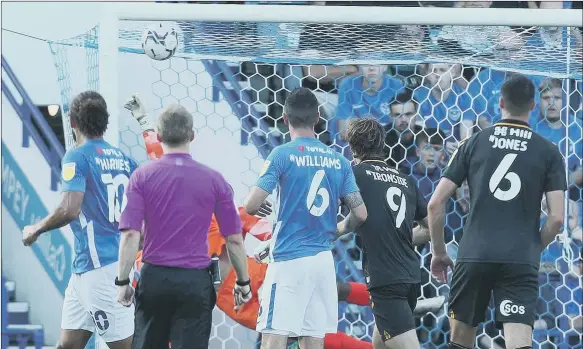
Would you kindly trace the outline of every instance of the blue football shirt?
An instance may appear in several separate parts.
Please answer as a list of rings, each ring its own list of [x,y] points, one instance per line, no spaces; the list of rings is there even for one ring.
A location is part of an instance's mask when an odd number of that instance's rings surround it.
[[[335,235],[339,200],[350,193],[359,191],[349,161],[340,154],[332,150],[315,138],[298,138],[288,143],[274,148],[266,160],[256,186],[270,193],[277,187],[278,203],[276,211],[277,221],[273,228],[272,253],[273,261],[281,261],[316,255],[321,252],[332,250]]]
[[[367,93],[363,87],[363,76],[358,76],[346,77],[340,84],[338,88],[338,104],[335,117],[335,120],[345,120],[355,117],[360,117],[371,116],[377,119],[381,124],[385,125],[390,122],[390,110],[389,105],[398,93],[404,89],[404,85],[399,79],[383,75],[382,77],[383,81],[381,86],[377,93],[373,94]],[[334,135],[338,132],[336,122],[331,122],[329,125],[329,131]]]
[[[75,252],[72,269],[73,273],[80,274],[118,261],[118,254],[120,234],[118,227],[118,222],[127,202],[125,191],[130,175],[137,167],[137,163],[117,148],[112,146],[103,140],[90,140],[81,146],[66,153],[62,161],[62,192],[78,191],[85,192],[80,216],[71,222],[70,226],[75,238],[74,245]]]
[[[568,129],[563,122],[560,127],[556,128],[552,127],[546,120],[540,120],[533,125],[533,130],[537,133],[549,140],[558,146],[564,157],[567,157],[568,170],[572,171],[582,166],[583,152],[582,147],[582,135],[583,123],[578,119],[571,116]]]
[[[491,124],[501,120],[501,110],[499,104],[501,87],[506,77],[507,73],[503,71],[491,69],[482,69],[474,79],[472,79],[467,89],[468,93],[472,100],[471,108],[476,115],[486,118]],[[543,76],[527,75],[533,82],[536,89],[544,78]],[[535,95],[535,100],[537,104],[540,99],[538,91]],[[539,113],[537,108],[531,113],[531,117]]]
[[[437,128],[443,132],[448,136],[454,136],[456,140],[460,141],[459,126],[462,120],[469,120],[477,123],[477,118],[476,114],[471,107],[471,98],[464,90],[456,84],[452,84],[451,93],[442,101],[438,101],[431,93],[431,89],[425,86],[421,86],[414,90],[414,98],[419,104],[419,114],[422,118],[426,127]]]

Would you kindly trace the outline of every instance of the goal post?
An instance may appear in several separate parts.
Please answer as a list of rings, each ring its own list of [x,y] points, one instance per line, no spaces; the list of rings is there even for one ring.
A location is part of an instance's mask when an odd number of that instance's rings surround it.
[[[360,65],[388,67],[388,75],[412,90],[422,87],[436,73],[451,80],[447,89],[473,94],[465,109],[457,105],[448,110],[445,120],[452,128],[464,126],[465,112],[474,113],[476,125],[482,115],[495,114],[499,97],[498,78],[511,71],[529,75],[537,85],[550,78],[560,79],[563,98],[560,113],[566,115],[564,140],[569,140],[573,132],[581,132],[583,76],[580,30],[583,20],[579,10],[367,7],[360,6],[254,5],[223,5],[168,3],[103,3],[101,23],[92,30],[79,36],[50,43],[61,88],[64,119],[68,120],[67,107],[71,97],[85,89],[98,89],[106,100],[111,115],[106,139],[141,162],[148,161],[140,128],[123,107],[124,100],[138,92],[147,103],[153,123],[162,108],[172,103],[179,103],[195,114],[196,139],[192,146],[194,158],[220,171],[233,186],[236,202],[240,204],[260,174],[266,152],[288,139],[288,131],[280,116],[287,93],[300,85],[312,89],[321,104],[322,121],[316,130],[321,140],[340,149],[333,131],[342,97],[339,92],[342,82],[355,77]],[[162,61],[149,60],[140,45],[143,29],[156,22],[171,22],[178,30],[179,45],[173,58]],[[215,310],[210,349],[251,348],[257,334],[229,320],[221,311]],[[368,308],[339,304],[339,330],[363,340],[371,340],[372,314]],[[336,254],[338,279],[348,281],[363,281],[358,246],[352,236],[341,243],[346,252]],[[447,333],[444,309],[423,318],[417,330],[423,347],[435,344]],[[447,287],[437,285],[429,276],[429,249],[419,248],[423,276],[423,298],[438,295]],[[548,313],[562,319],[572,315],[574,291],[568,297],[553,293],[553,300],[547,299]],[[465,212],[455,210],[447,214],[446,229],[453,236],[448,244],[454,253]],[[582,144],[576,140],[559,143],[567,164],[582,161],[575,149]],[[565,283],[570,274],[558,265],[564,261],[572,262],[575,252],[564,249],[561,261],[554,263]],[[540,28],[549,29],[545,34],[560,34],[559,43],[547,47],[540,36]],[[501,338],[501,333],[482,327],[477,337],[491,341]],[[535,343],[553,341],[552,336],[535,332]],[[391,107],[388,100],[379,106],[379,112],[389,114]],[[435,73],[427,65],[444,64],[443,71]],[[561,326],[559,333],[565,338],[573,331]],[[556,302],[563,308],[555,314],[550,309]],[[447,151],[436,151],[446,164]],[[473,80],[465,81],[464,72],[473,76]],[[406,147],[399,138],[394,147]],[[488,70],[494,73],[490,76],[481,73]],[[477,79],[479,88],[472,90]],[[461,193],[457,203],[465,199]],[[563,291],[571,286],[558,287]]]

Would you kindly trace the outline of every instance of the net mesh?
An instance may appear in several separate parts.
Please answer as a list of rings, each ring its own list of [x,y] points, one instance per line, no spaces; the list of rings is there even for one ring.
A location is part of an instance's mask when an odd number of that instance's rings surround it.
[[[176,55],[167,61],[152,61],[143,54],[140,39],[142,30],[153,22],[121,22],[119,34],[119,79],[120,103],[137,92],[147,101],[154,118],[164,106],[178,102],[194,113],[197,136],[192,153],[196,159],[221,171],[234,188],[237,202],[241,202],[257,178],[265,157],[273,147],[290,139],[281,116],[286,94],[300,86],[312,88],[321,103],[322,118],[316,129],[321,140],[350,157],[341,133],[346,117],[373,115],[387,128],[387,157],[414,177],[425,197],[429,198],[452,151],[461,138],[499,119],[498,99],[501,83],[509,72],[521,72],[529,75],[540,90],[531,122],[535,130],[559,145],[570,172],[575,175],[581,168],[581,117],[583,113],[581,48],[579,28],[559,28],[455,27],[348,25],[178,22],[180,43]],[[564,235],[542,253],[538,315],[534,333],[535,348],[560,347],[581,348],[581,304],[580,265],[576,264],[581,244],[581,189],[570,175],[570,197]],[[70,98],[81,90],[107,88],[98,84],[97,28],[75,38],[50,43],[60,83],[63,109],[67,115]],[[216,309],[210,348],[255,348],[257,334],[240,326]],[[350,235],[339,241],[334,251],[338,280],[363,282],[361,249],[357,237]],[[340,302],[338,330],[370,343],[374,322],[370,308]],[[463,186],[449,202],[445,230],[450,255],[455,257],[469,207],[467,186]],[[444,308],[418,318],[417,333],[423,348],[444,348],[450,330]],[[142,163],[148,160],[138,123],[129,115],[120,113],[120,147]],[[438,284],[429,274],[429,245],[417,246],[423,278],[422,299],[448,294],[448,286]],[[504,343],[502,335],[494,326],[492,305],[485,324],[479,328],[476,345],[482,348],[493,348]],[[397,94],[413,99],[392,103]]]

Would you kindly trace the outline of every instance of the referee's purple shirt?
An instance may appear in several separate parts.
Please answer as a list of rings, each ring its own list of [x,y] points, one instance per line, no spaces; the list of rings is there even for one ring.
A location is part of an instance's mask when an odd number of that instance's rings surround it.
[[[127,205],[120,218],[119,230],[141,230],[145,221],[143,260],[153,265],[200,269],[208,267],[210,263],[208,252],[208,232],[213,212],[215,215],[223,236],[241,233],[241,221],[234,203],[233,190],[220,173],[193,160],[190,154],[165,154],[160,159],[141,166],[132,174],[125,192],[127,196]]]

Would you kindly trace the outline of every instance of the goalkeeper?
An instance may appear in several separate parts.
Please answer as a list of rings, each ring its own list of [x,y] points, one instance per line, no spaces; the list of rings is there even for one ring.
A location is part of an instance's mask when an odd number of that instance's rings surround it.
[[[227,315],[241,325],[254,331],[259,310],[259,300],[258,295],[264,279],[268,264],[260,264],[252,258],[248,259],[249,274],[252,281],[251,289],[253,294],[251,299],[235,312],[235,301],[232,294],[232,290],[236,278],[232,267],[225,252],[225,241],[220,232],[214,216],[208,233],[209,249],[209,255],[219,255],[221,275],[227,275],[218,291],[217,298],[217,306]],[[156,133],[150,122],[145,105],[138,96],[134,96],[125,104],[125,108],[131,111],[133,116],[139,123],[142,130],[149,159],[154,160],[160,158],[163,152]],[[369,304],[369,295],[365,284],[349,282],[347,283],[337,283],[338,300],[364,306]],[[244,238],[248,232],[260,241],[267,241],[271,236],[271,227],[267,221],[248,214],[241,208],[239,208]],[[327,334],[324,341],[325,349],[372,349],[372,343],[359,340],[343,333],[339,332],[334,334]],[[419,316],[438,311],[444,303],[443,297],[437,297],[418,302],[415,312]],[[141,265],[141,254],[139,252],[134,269],[134,286],[139,276]],[[266,215],[271,213],[269,207],[263,207],[261,214]],[[423,236],[418,238],[423,241]],[[261,246],[257,249],[261,251]]]

